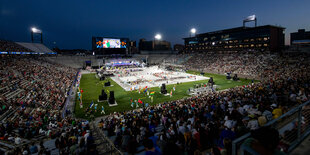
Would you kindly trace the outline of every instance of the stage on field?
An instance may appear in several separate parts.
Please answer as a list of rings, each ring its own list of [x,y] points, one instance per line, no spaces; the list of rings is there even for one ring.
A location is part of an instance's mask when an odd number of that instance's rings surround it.
[[[131,69],[131,71],[126,70],[128,71],[125,72],[120,70],[119,72],[115,73],[115,76],[110,78],[113,80],[123,88],[124,90],[129,91],[136,90],[147,87],[149,88],[154,87],[161,87],[163,83],[164,84],[168,85],[173,84],[178,84],[186,82],[191,82],[203,80],[207,80],[210,78],[208,77],[190,74],[189,73],[172,71],[168,71],[157,66],[153,66],[151,67],[147,67],[136,69]]]

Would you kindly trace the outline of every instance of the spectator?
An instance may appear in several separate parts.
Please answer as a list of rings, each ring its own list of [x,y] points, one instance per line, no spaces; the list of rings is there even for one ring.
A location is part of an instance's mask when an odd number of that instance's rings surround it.
[[[158,147],[154,147],[153,141],[149,139],[147,139],[144,143],[145,151],[146,149],[145,155],[161,155],[161,153]]]

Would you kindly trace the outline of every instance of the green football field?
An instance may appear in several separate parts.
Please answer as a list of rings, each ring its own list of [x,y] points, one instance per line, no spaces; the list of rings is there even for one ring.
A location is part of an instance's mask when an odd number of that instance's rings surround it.
[[[188,82],[176,85],[176,89],[173,93],[172,97],[160,94],[160,88],[158,87],[148,88],[148,90],[156,92],[155,93],[152,104],[151,99],[145,94],[142,91],[139,95],[138,91],[126,91],[120,86],[115,82],[109,78],[104,81],[100,81],[94,74],[83,74],[80,83],[80,88],[84,91],[82,94],[83,108],[80,108],[78,99],[76,100],[75,111],[75,116],[82,118],[89,118],[90,115],[86,116],[85,109],[90,106],[90,104],[93,100],[95,104],[98,104],[97,108],[97,112],[94,112],[93,113],[95,117],[101,116],[101,107],[104,106],[105,112],[106,114],[110,114],[112,112],[120,112],[130,110],[135,108],[131,107],[130,99],[136,100],[141,99],[144,103],[148,103],[151,105],[179,99],[190,96],[187,94],[188,88],[193,88],[195,84],[207,83],[209,80],[204,80],[192,82]],[[217,90],[221,90],[231,88],[242,85],[249,84],[251,81],[251,79],[240,79],[240,81],[227,80],[226,76],[222,75],[206,73],[204,76],[213,77],[214,81],[217,86]],[[102,89],[106,90],[104,92],[114,91],[116,101],[118,105],[113,107],[110,107],[107,102],[108,101],[98,103],[97,101]],[[112,87],[104,87],[104,84],[108,79],[111,83]],[[168,94],[175,84],[171,84],[166,86]],[[200,72],[190,71],[187,73],[195,74],[199,74]],[[94,111],[94,105],[91,109]]]

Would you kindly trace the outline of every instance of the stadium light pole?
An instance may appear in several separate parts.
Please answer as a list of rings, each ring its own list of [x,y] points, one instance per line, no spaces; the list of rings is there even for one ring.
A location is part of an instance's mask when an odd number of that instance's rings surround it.
[[[161,34],[156,34],[155,37],[156,40],[161,40],[162,37]]]
[[[34,34],[40,34],[41,38],[41,43],[43,43],[43,39],[42,32],[41,30],[36,28],[37,27],[32,27],[31,30],[31,39],[33,44],[34,40]]]
[[[196,29],[194,28],[193,27],[190,31],[190,38],[193,33],[193,36],[197,35],[196,34]]]
[[[162,38],[161,33],[160,35],[159,33],[155,35],[154,40],[155,38],[154,43],[154,51],[156,48],[156,40],[160,41]]]

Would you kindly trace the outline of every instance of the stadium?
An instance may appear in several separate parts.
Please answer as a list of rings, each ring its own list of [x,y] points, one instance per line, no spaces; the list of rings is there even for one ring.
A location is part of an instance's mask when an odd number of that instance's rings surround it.
[[[285,43],[285,27],[277,25],[259,25],[257,15],[251,15],[240,20],[243,25],[239,27],[221,28],[200,33],[196,28],[189,29],[189,37],[181,32],[178,38],[183,43],[177,43],[172,47],[169,37],[165,38],[162,33],[157,33],[146,41],[147,34],[140,39],[137,47],[135,36],[139,36],[140,31],[133,31],[126,36],[122,31],[126,29],[114,23],[110,30],[118,29],[113,33],[102,34],[99,30],[94,34],[96,28],[90,29],[92,36],[87,35],[87,41],[80,41],[92,48],[80,48],[77,41],[72,48],[56,48],[56,42],[47,43],[53,39],[62,39],[66,37],[53,35],[53,31],[31,26],[27,35],[29,42],[18,38],[8,39],[9,34],[5,32],[0,34],[0,154],[11,155],[19,154],[28,155],[104,154],[122,155],[131,154],[144,155],[188,154],[192,155],[283,154],[307,154],[310,149],[304,147],[309,144],[310,122],[310,58],[309,43],[310,37],[304,29],[291,33],[290,47]],[[2,9],[1,17],[10,17]],[[253,23],[253,26],[245,26]]]

